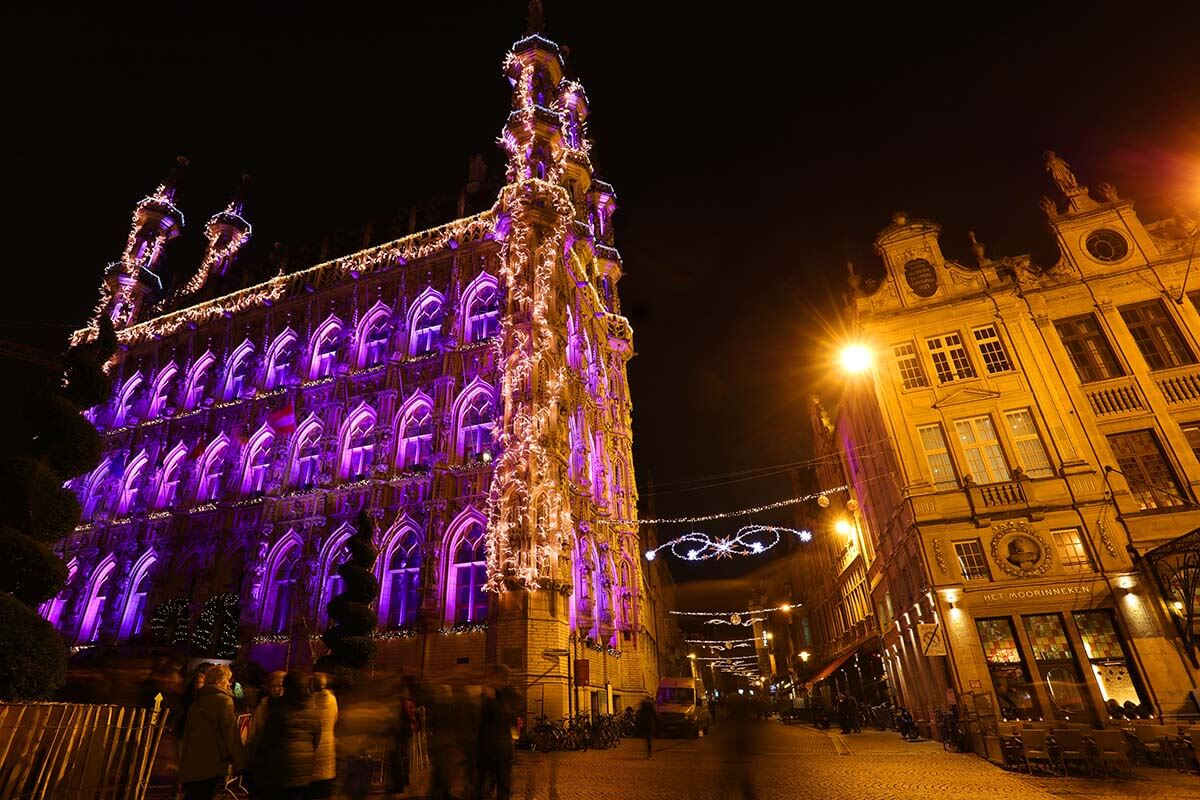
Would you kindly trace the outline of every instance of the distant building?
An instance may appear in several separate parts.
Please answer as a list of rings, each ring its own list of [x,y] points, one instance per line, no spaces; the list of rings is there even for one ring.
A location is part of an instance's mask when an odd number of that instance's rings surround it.
[[[269,668],[310,661],[322,652],[328,601],[342,590],[337,570],[360,508],[376,522],[380,666],[439,680],[477,681],[489,665],[505,664],[526,687],[531,710],[557,717],[573,709],[605,710],[656,686],[659,658],[643,654],[645,632],[655,627],[643,604],[659,590],[642,574],[625,363],[634,352],[616,288],[624,270],[614,242],[615,191],[593,173],[585,127],[590,105],[581,83],[567,76],[562,50],[539,33],[540,22],[514,45],[503,66],[513,86],[512,111],[500,132],[508,172],[495,200],[480,195],[486,177],[477,158],[453,221],[292,271],[274,263],[273,277],[254,283],[241,256],[253,233],[240,196],[203,225],[204,253],[181,274],[165,256],[184,227],[174,176],[136,206],[125,252],[106,272],[96,312],[115,324],[122,349],[112,365],[113,397],[89,413],[104,437],[101,467],[71,484],[83,507],[83,523],[63,546],[72,578],[44,612],[78,648],[126,643],[176,647],[195,656],[249,659]],[[94,319],[74,340],[95,335]]]
[[[850,484],[820,515],[817,531],[840,548],[822,590],[833,614],[817,613],[817,639],[843,643],[830,649],[823,670],[859,644],[881,635],[884,664],[892,693],[928,726],[935,710],[957,702],[985,728],[1005,719],[1052,719],[1109,723],[1112,705],[1134,707],[1167,721],[1198,716],[1190,692],[1196,686],[1197,536],[1200,521],[1200,270],[1196,222],[1182,215],[1148,225],[1108,183],[1091,194],[1052,152],[1045,162],[1058,194],[1042,204],[1062,256],[1048,268],[1033,264],[1028,256],[990,258],[972,234],[969,264],[946,260],[939,246],[939,225],[897,213],[874,242],[886,268],[882,280],[865,282],[852,275],[852,339],[874,352],[873,365],[845,378],[845,392],[827,412],[814,397],[812,419],[820,456],[831,447],[841,464],[820,474],[823,487]]]

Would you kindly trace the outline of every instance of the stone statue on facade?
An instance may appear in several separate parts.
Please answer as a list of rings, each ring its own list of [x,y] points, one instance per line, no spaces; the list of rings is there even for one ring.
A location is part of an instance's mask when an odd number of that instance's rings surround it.
[[[1065,195],[1069,196],[1083,191],[1069,165],[1052,150],[1044,152],[1044,167],[1059,190]]]

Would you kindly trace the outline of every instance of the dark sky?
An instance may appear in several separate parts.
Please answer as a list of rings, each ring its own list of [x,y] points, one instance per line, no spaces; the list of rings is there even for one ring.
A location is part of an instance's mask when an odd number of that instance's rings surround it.
[[[570,3],[547,0],[547,35],[570,48],[570,64],[589,92],[595,162],[619,193],[618,242],[628,274],[620,286],[639,356],[631,363],[637,470],[664,485],[655,499],[659,514],[701,513],[780,499],[790,491],[782,476],[699,491],[667,491],[683,479],[803,460],[806,395],[831,388],[820,379],[847,258],[876,273],[870,242],[895,208],[942,222],[947,255],[965,256],[968,227],[996,254],[1048,253],[1037,200],[1045,190],[1040,153],[1051,147],[1069,160],[1084,184],[1109,179],[1151,215],[1165,212],[1191,182],[1191,206],[1200,205],[1200,4],[1059,3],[1049,10],[1009,3],[963,4],[937,13],[923,5],[642,2]],[[256,178],[248,215],[266,241],[306,238],[459,187],[472,152],[500,163],[495,141],[509,104],[499,62],[524,25],[525,2],[388,3],[386,11],[350,3],[123,3],[115,10],[25,10],[0,21],[5,89],[7,291],[0,293],[0,339],[54,351],[91,310],[103,266],[119,255],[133,204],[159,181],[178,152],[193,159],[178,201],[195,229],[224,203],[243,171]],[[16,381],[33,373],[13,364]]]

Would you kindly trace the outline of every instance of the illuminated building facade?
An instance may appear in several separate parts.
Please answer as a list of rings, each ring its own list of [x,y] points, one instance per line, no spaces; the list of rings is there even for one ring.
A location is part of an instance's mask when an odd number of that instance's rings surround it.
[[[617,291],[623,268],[613,238],[614,191],[593,174],[585,128],[590,105],[581,84],[565,76],[562,54],[535,23],[504,60],[514,99],[500,137],[508,172],[493,205],[477,214],[225,293],[212,289],[239,269],[238,253],[253,234],[240,197],[206,223],[206,252],[190,276],[165,276],[163,256],[184,226],[172,177],[136,207],[125,252],[106,272],[96,313],[113,319],[120,343],[111,401],[90,412],[107,445],[101,467],[75,482],[85,521],[64,547],[72,574],[67,588],[44,612],[78,646],[132,642],[187,645],[194,655],[250,659],[270,668],[319,656],[328,600],[340,592],[337,570],[360,509],[367,509],[376,525],[380,665],[440,679],[478,680],[487,665],[505,664],[518,680],[531,676],[530,708],[555,716],[573,707],[602,708],[657,685],[655,658],[642,665],[639,638],[645,630],[626,364],[633,350]],[[568,667],[580,691],[568,692]],[[74,339],[95,335],[95,321]],[[162,292],[164,276],[179,288]]]
[[[878,282],[852,277],[852,339],[869,346],[875,359],[857,375],[845,376],[845,391],[829,414],[817,404],[812,417],[818,441],[832,442],[841,454],[840,470],[822,481],[851,485],[849,497],[836,498],[818,522],[822,533],[861,551],[865,570],[865,616],[880,634],[891,690],[924,723],[953,701],[979,718],[976,730],[1006,719],[1066,719],[1110,724],[1114,706],[1140,706],[1143,712],[1169,721],[1197,715],[1191,695],[1198,678],[1193,636],[1196,580],[1162,556],[1180,552],[1200,523],[1200,282],[1194,273],[1198,227],[1186,216],[1145,224],[1109,183],[1090,193],[1057,155],[1046,153],[1046,165],[1057,194],[1041,203],[1062,256],[1044,269],[1027,256],[990,258],[971,235],[970,264],[947,260],[939,247],[939,225],[898,213],[874,241],[885,271]],[[834,529],[836,519],[850,522],[844,534]]]

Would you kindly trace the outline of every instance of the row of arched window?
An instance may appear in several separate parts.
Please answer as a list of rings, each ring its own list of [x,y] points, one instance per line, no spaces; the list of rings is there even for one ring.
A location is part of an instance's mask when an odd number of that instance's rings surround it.
[[[163,450],[156,466],[145,448],[133,456],[123,468],[108,458],[82,482],[80,493],[85,519],[90,519],[102,509],[121,517],[142,509],[170,509],[190,497],[197,503],[213,502],[229,496],[251,496],[265,491],[274,466],[282,461],[280,486],[289,489],[306,489],[317,485],[327,455],[325,422],[314,413],[303,418],[289,438],[268,421],[241,443],[223,432],[206,443],[180,441]],[[397,471],[430,466],[433,454],[434,422],[434,399],[419,390],[407,400],[392,420],[394,445],[388,453],[378,452],[378,412],[363,401],[347,415],[337,432],[332,465],[333,482],[356,481],[390,469]],[[456,463],[468,462],[490,455],[493,441],[495,394],[491,386],[477,378],[461,392],[452,407],[451,457]],[[189,488],[183,486],[187,463],[195,463]]]
[[[99,640],[105,619],[116,618],[116,638],[121,641],[139,637],[144,631],[150,611],[146,604],[153,582],[161,577],[155,569],[162,559],[150,549],[133,564],[124,597],[119,590],[119,566],[114,554],[103,558],[89,576],[81,576],[77,559],[68,564],[68,588],[78,579],[83,579],[75,641],[85,644]],[[448,526],[441,564],[430,565],[439,571],[445,590],[442,616],[446,625],[485,623],[488,611],[485,518],[477,509],[467,508]],[[380,585],[378,620],[382,628],[404,628],[414,624],[422,604],[422,567],[427,557],[422,530],[412,519],[402,518],[383,538],[376,567]],[[290,530],[267,554],[261,597],[254,598],[255,621],[261,634],[286,634],[305,613],[306,594],[302,583],[309,570],[303,558],[305,544],[299,533]],[[577,608],[599,621],[609,617],[623,628],[636,624],[634,567],[623,555],[615,560],[606,554],[598,558],[593,547],[583,545],[577,560]],[[344,589],[337,568],[348,558],[347,543],[355,529],[345,524],[326,543],[318,557],[319,574],[316,619],[320,629],[328,624],[326,605]],[[43,606],[42,613],[56,627],[61,626],[67,590]],[[199,567],[195,559],[186,559],[174,571],[188,577]]]
[[[137,419],[155,419],[176,411],[189,411],[211,402],[225,402],[240,398],[253,388],[268,391],[307,380],[312,382],[333,376],[339,364],[344,363],[355,369],[366,369],[384,364],[396,351],[412,357],[419,357],[439,349],[448,307],[443,295],[430,287],[411,305],[402,328],[391,307],[380,301],[365,313],[353,329],[335,314],[328,317],[315,329],[306,345],[290,326],[274,337],[260,359],[255,344],[246,339],[229,354],[223,367],[210,349],[203,352],[185,372],[172,361],[161,367],[153,377],[136,372],[125,380],[114,396],[110,427],[121,427]],[[460,340],[467,343],[483,341],[498,334],[500,321],[500,293],[496,278],[482,272],[463,292],[463,310],[458,321]]]

